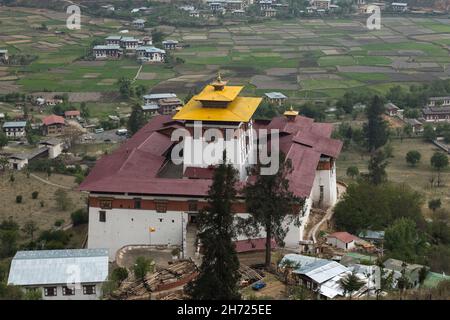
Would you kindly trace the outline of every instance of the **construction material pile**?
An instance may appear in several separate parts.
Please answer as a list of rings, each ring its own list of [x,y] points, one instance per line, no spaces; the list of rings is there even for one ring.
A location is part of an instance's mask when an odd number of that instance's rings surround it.
[[[139,300],[156,299],[167,295],[161,293],[167,290],[176,291],[195,278],[198,274],[198,270],[195,264],[192,260],[180,260],[165,268],[160,269],[154,273],[148,273],[143,281],[129,279],[125,280],[119,288],[111,294],[110,299],[115,300]]]
[[[263,276],[257,272],[257,271],[250,267],[245,265],[240,265],[239,272],[241,276],[241,279],[240,286],[243,287],[247,286],[257,281],[262,280]]]

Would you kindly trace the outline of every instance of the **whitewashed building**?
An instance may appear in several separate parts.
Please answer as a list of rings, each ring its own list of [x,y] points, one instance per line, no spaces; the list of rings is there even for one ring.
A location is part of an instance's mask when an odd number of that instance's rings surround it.
[[[21,251],[17,252],[12,261],[8,281],[8,285],[20,286],[25,290],[33,289],[41,291],[43,300],[98,300],[102,295],[102,284],[107,280],[108,274],[108,249],[72,249],[70,250],[53,250],[31,251]]]
[[[152,46],[141,46],[136,49],[136,56],[138,61],[150,63],[160,63],[164,62],[166,55],[166,51]]]
[[[6,136],[11,139],[18,139],[22,138],[26,136],[26,121],[9,121],[11,122],[7,122],[3,123],[3,130]]]

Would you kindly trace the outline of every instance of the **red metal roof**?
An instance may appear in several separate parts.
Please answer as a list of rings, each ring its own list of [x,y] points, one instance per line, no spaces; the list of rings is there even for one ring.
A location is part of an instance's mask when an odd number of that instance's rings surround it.
[[[335,238],[345,243],[349,243],[353,241],[358,239],[357,237],[347,232],[336,232],[329,235],[327,236],[330,237]]]
[[[167,161],[168,153],[175,142],[171,141],[170,137],[171,129],[184,127],[184,122],[174,121],[168,114],[155,117],[117,150],[113,153],[100,159],[89,175],[80,186],[80,190],[109,193],[114,192],[122,192],[146,194],[206,197],[212,180],[212,173],[211,169],[189,168],[184,172],[184,178],[174,179],[159,177],[158,173]],[[332,124],[317,123],[306,117],[298,116],[292,121],[288,121],[284,116],[275,118],[271,121],[255,121],[256,130],[267,129],[276,129],[280,131],[280,148],[292,162],[293,170],[289,177],[291,190],[299,197],[306,197],[310,196],[318,164],[322,155],[336,158],[339,154],[342,147],[342,142],[330,138],[332,128]]]
[[[47,125],[60,124],[65,124],[65,121],[63,117],[55,115],[51,115],[46,117],[42,119],[42,121],[44,125],[49,126]]]

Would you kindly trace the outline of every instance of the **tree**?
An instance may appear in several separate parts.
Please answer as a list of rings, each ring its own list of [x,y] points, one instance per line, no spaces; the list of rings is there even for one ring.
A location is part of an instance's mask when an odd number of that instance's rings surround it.
[[[34,233],[39,229],[35,221],[31,220],[28,220],[24,225],[22,229],[23,232],[30,237],[30,240],[33,241],[34,239]]]
[[[403,127],[403,132],[406,136],[411,137],[413,133],[413,128],[411,124],[408,124]]]
[[[436,139],[436,133],[432,125],[430,124],[425,124],[423,128],[423,138],[427,141],[432,141]]]
[[[119,90],[120,93],[123,99],[128,99],[135,94],[134,93],[131,80],[127,78],[123,77],[118,80]]]
[[[429,200],[428,204],[428,208],[434,212],[441,207],[441,199],[439,198],[437,199],[433,199]]]
[[[82,102],[80,108],[80,116],[85,119],[89,118],[90,116],[90,112],[88,107],[87,106],[86,102]]]
[[[365,134],[367,148],[370,152],[376,150],[385,145],[388,139],[388,130],[386,122],[383,120],[382,116],[384,112],[384,105],[382,100],[379,96],[375,95],[366,111],[366,113],[369,121],[365,124],[363,129]]]
[[[353,179],[359,176],[359,170],[357,166],[351,166],[349,167],[348,167],[346,172],[347,176],[348,176]]]
[[[347,275],[339,280],[339,284],[342,289],[344,290],[344,294],[346,297],[347,293],[349,295],[349,299],[351,300],[353,292],[357,291],[364,285],[364,281],[360,280],[354,271],[352,273]]]
[[[286,159],[284,154],[280,151],[279,156],[279,170],[274,174],[261,174],[261,165],[257,165],[253,167],[250,173],[256,177],[256,181],[249,180],[244,190],[247,208],[251,215],[247,218],[240,222],[243,232],[248,235],[254,237],[258,235],[261,229],[264,229],[266,236],[265,268],[269,270],[271,265],[271,256],[272,240],[275,239],[279,245],[283,245],[285,237],[288,231],[284,224],[289,217],[295,219],[297,212],[303,207],[304,199],[297,198],[290,190],[288,176],[292,171],[292,165],[290,159]],[[299,209],[296,213],[294,209]]]
[[[148,272],[153,272],[153,261],[144,257],[138,257],[135,262],[135,264],[133,267],[133,272],[137,280],[144,281],[146,276]]]
[[[388,164],[385,153],[381,149],[373,152],[369,161],[368,168],[369,172],[368,177],[370,182],[375,185],[378,185],[386,181],[387,181],[387,177],[386,168]]]
[[[86,209],[80,209],[73,212],[72,211],[71,218],[74,227],[75,226],[85,224],[89,222],[89,215]]]
[[[445,154],[441,152],[435,152],[431,158],[430,160],[432,167],[436,169],[438,171],[437,182],[437,186],[440,187],[441,183],[440,175],[441,171],[447,167],[449,163],[448,156]]]
[[[406,162],[412,166],[416,166],[416,164],[420,162],[421,156],[420,152],[419,152],[415,150],[410,150],[406,155]]]
[[[1,149],[7,145],[8,143],[8,139],[6,135],[2,132],[0,132],[0,149]]]
[[[406,218],[401,218],[397,220],[389,227],[385,231],[385,248],[389,251],[389,255],[397,259],[405,261],[414,261],[422,252],[424,243],[417,231],[416,224],[413,220]]]
[[[17,246],[19,235],[17,229],[13,229],[1,230],[0,228],[0,258],[10,257],[11,256],[15,254],[17,250]]]
[[[128,126],[127,124],[128,129],[132,135],[134,134],[145,125],[146,121],[146,118],[140,106],[141,105],[135,104],[137,105],[133,106],[131,114],[128,121]]]
[[[54,194],[55,198],[55,200],[59,209],[65,211],[72,206],[72,202],[68,195],[66,191],[62,189],[58,189]]]
[[[208,193],[208,206],[200,213],[198,222],[199,228],[198,236],[203,248],[203,258],[199,275],[196,280],[189,284],[187,290],[188,294],[195,300],[232,300],[240,298],[238,287],[238,282],[240,278],[239,271],[239,261],[237,257],[233,240],[236,235],[234,223],[234,215],[232,207],[236,200],[236,196],[237,192],[235,186],[238,181],[237,172],[232,165],[226,162],[225,152],[222,161],[215,170],[212,184]]]
[[[128,278],[128,273],[127,269],[122,267],[117,267],[119,268],[114,269],[111,275],[111,279],[117,283],[119,283],[119,284]]]

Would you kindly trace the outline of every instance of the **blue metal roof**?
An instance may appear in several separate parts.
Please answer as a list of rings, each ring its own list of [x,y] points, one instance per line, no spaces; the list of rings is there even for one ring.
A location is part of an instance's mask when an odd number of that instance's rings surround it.
[[[17,121],[13,122],[6,122],[3,124],[3,128],[10,128],[25,127],[27,122],[25,121]]]
[[[32,251],[19,251],[12,260],[10,272],[8,280],[8,284],[29,286],[30,285],[43,285],[72,283],[73,281],[81,283],[96,283],[105,281],[108,276],[108,249],[75,249],[73,250],[54,250]]]

